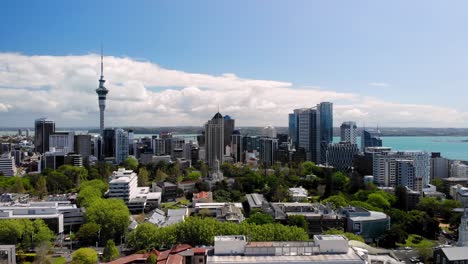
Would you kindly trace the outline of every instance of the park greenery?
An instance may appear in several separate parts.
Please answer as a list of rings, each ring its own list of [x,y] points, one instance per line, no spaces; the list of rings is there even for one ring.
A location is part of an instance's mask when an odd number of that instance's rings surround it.
[[[305,241],[309,239],[307,232],[303,229],[295,226],[288,226],[277,223],[265,223],[260,225],[246,221],[239,224],[217,221],[216,219],[207,217],[203,218],[197,217],[189,217],[183,222],[173,225],[159,228],[151,223],[145,223],[141,224],[134,230],[129,233],[127,240],[127,245],[136,250],[146,249],[146,250],[167,248],[174,244],[181,244],[185,243],[193,245],[213,245],[214,236],[223,235],[235,235],[244,234],[252,241]]]
[[[20,249],[26,249],[33,248],[40,245],[44,243],[50,243],[54,239],[55,235],[45,223],[43,220],[39,219],[35,220],[23,219],[17,219],[13,220],[8,219],[4,220],[0,220],[0,244],[7,244],[16,245]]]

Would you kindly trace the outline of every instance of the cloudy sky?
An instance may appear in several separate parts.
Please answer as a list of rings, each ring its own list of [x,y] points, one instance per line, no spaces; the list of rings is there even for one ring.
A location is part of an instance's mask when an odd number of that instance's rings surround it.
[[[98,84],[100,43],[104,43],[104,74],[109,91],[106,112],[106,124],[110,126],[153,126],[200,125],[212,116],[218,109],[236,119],[239,126],[287,125],[287,114],[294,108],[310,107],[321,101],[333,101],[335,126],[346,120],[355,120],[360,125],[375,126],[468,127],[468,106],[466,99],[468,84],[468,31],[465,12],[468,8],[467,1],[390,1],[386,4],[381,1],[246,1],[107,1],[1,1],[0,9],[0,127],[31,126],[37,117],[53,118],[59,127],[98,126],[98,108],[95,90]]]

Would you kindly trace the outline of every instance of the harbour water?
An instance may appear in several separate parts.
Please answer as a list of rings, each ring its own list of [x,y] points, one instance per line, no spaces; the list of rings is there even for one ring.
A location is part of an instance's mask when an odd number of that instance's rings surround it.
[[[383,146],[392,148],[392,150],[421,150],[431,152],[440,152],[442,156],[450,159],[463,160],[468,160],[468,137],[435,136],[393,136],[391,137],[381,137],[383,142]],[[334,142],[339,142],[340,138],[338,137],[334,137]],[[358,136],[358,146],[360,146],[360,139]]]

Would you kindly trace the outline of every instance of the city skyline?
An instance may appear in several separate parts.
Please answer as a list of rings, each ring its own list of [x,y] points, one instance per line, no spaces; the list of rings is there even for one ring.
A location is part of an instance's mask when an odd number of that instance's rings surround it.
[[[408,3],[399,0],[391,6],[386,4],[357,2],[352,4],[314,3],[303,2],[291,5],[276,1],[268,6],[247,2],[217,4],[211,1],[191,3],[142,2],[140,6],[121,2],[110,5],[105,1],[93,5],[85,1],[78,3],[30,3],[26,6],[13,2],[2,3],[1,15],[7,19],[0,27],[0,34],[7,37],[0,44],[0,127],[29,126],[39,117],[48,117],[65,127],[97,127],[99,111],[94,92],[99,75],[99,44],[104,42],[106,86],[109,90],[106,111],[106,123],[108,127],[129,126],[200,126],[220,107],[220,111],[236,118],[238,126],[287,126],[287,115],[293,109],[310,107],[322,101],[332,101],[335,106],[334,126],[338,127],[343,121],[356,121],[358,126],[407,127],[468,127],[468,109],[461,96],[468,84],[465,73],[468,68],[468,55],[464,48],[468,43],[462,21],[466,3],[455,1],[448,5],[425,1]],[[106,20],[99,19],[100,10],[106,10]],[[120,23],[120,18],[126,18],[127,24]]]

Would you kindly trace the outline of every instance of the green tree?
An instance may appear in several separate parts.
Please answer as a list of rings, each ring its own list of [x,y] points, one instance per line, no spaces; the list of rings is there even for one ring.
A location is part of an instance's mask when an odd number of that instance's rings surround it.
[[[46,178],[43,176],[39,176],[38,180],[37,180],[35,188],[36,192],[40,199],[47,195],[47,185]]]
[[[138,186],[141,187],[145,187],[149,185],[149,173],[147,169],[143,167],[141,167],[140,169],[139,167],[138,178]]]
[[[98,255],[96,251],[94,249],[90,248],[80,248],[73,253],[72,256],[73,263],[82,264],[94,264],[98,262]]]
[[[260,225],[274,223],[274,220],[272,216],[268,214],[258,212],[253,214],[247,219],[247,221],[248,223]]]
[[[390,202],[380,193],[373,193],[368,196],[367,203],[378,208],[385,209],[390,207]]]
[[[155,181],[158,182],[162,182],[166,180],[168,176],[168,175],[161,170],[157,170],[156,174],[156,178]]]
[[[26,191],[24,187],[23,182],[21,178],[22,177],[17,176],[13,177],[15,178],[15,183],[13,187],[13,192],[18,193],[24,193]]]
[[[201,166],[200,167],[200,171],[203,178],[209,177],[208,176],[209,169],[206,163],[202,162]]]
[[[123,200],[111,198],[112,199],[99,199],[92,202],[89,206],[86,211],[86,220],[89,222],[93,222],[101,226],[101,240],[105,241],[109,239],[119,240],[124,233],[127,229],[130,222],[130,214],[128,209]]]
[[[86,180],[88,175],[88,171],[86,168],[69,165],[63,165],[58,168],[58,171],[62,172],[65,175],[75,184],[75,187],[79,187],[81,182]]]
[[[152,253],[148,256],[146,263],[151,264],[156,264],[158,261],[158,256],[156,254]]]
[[[395,248],[397,245],[397,243],[404,243],[408,236],[408,234],[401,226],[397,225],[393,225],[390,229],[385,232],[383,236],[379,241],[379,246],[386,248]]]
[[[334,189],[337,190],[343,190],[348,187],[349,181],[350,181],[348,176],[341,172],[335,172],[332,176],[332,184]]]
[[[77,204],[82,207],[87,207],[91,205],[94,201],[99,200],[101,199],[102,195],[101,191],[97,187],[93,186],[87,186],[83,188],[81,188],[81,189],[77,196]]]
[[[78,231],[76,235],[79,241],[84,245],[95,245],[96,242],[98,242],[100,230],[101,229],[100,225],[97,224],[93,222],[89,222],[82,225]]]
[[[433,179],[431,182],[431,184],[435,186],[437,191],[441,191],[443,187],[443,183],[442,179]]]
[[[417,206],[417,208],[418,210],[426,212],[429,216],[434,217],[436,212],[437,212],[440,207],[440,202],[436,199],[438,198],[430,197],[422,197],[419,202]]]
[[[193,171],[189,173],[188,174],[185,178],[185,180],[190,180],[194,181],[195,180],[199,180],[201,177],[201,173],[198,171]]]
[[[335,207],[333,208],[338,208],[343,207],[348,205],[348,202],[344,196],[340,195],[334,195],[327,198],[328,199],[323,200],[323,203],[330,203]]]
[[[72,188],[73,188],[74,184],[73,183],[63,172],[59,171],[53,171],[47,175],[46,178],[47,183],[48,191],[54,193],[62,193],[67,191]]]
[[[90,187],[92,187],[96,189],[102,196],[108,189],[108,183],[103,181],[104,180],[96,179],[92,179],[94,180],[85,181],[81,183],[80,187],[80,191],[85,188]]]
[[[106,261],[111,261],[118,258],[119,257],[119,253],[118,249],[115,244],[113,240],[108,240],[105,247],[103,251],[103,259]]]
[[[291,226],[296,226],[302,228],[307,232],[309,231],[308,226],[308,222],[304,215],[289,215],[287,219],[287,224]]]
[[[158,227],[153,224],[149,223],[143,223],[138,225],[136,229],[131,232],[128,237],[127,242],[128,245],[135,249],[139,249],[150,250],[157,247],[156,242],[157,238],[156,237],[160,230]]]
[[[127,169],[135,171],[138,167],[138,161],[135,157],[131,156],[125,160],[123,166]]]

